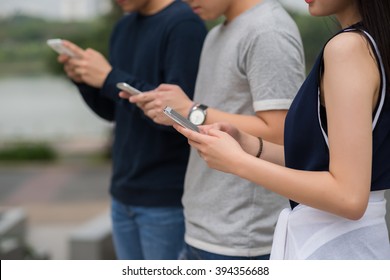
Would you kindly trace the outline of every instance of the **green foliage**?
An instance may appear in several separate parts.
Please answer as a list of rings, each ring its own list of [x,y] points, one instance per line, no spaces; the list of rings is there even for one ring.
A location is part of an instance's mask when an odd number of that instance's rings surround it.
[[[222,23],[223,22],[225,18],[221,16],[221,17],[218,18],[214,20],[205,21],[205,23],[208,31],[209,30],[211,29],[218,24]]]
[[[19,142],[6,145],[0,150],[0,161],[52,161],[57,158],[57,154],[53,148],[49,145],[45,143],[36,143],[22,142]]]
[[[50,38],[62,38],[70,40],[84,48],[93,48],[107,56],[109,38],[114,22],[121,16],[121,12],[116,8],[106,16],[91,21],[79,22],[71,22],[49,21],[39,18],[21,15],[17,15],[10,18],[0,19],[0,75],[25,74],[31,75],[42,72],[63,73],[62,66],[56,60],[57,54],[46,45],[46,40]]]
[[[311,68],[323,46],[326,42],[339,28],[339,27],[335,20],[329,17],[325,18],[321,18],[315,17],[309,15],[296,13],[290,13],[297,24],[301,34],[305,54],[306,68],[308,72]]]
[[[62,65],[56,61],[57,54],[46,45],[46,40],[50,38],[64,38],[74,42],[83,48],[92,48],[97,50],[107,57],[108,52],[109,36],[116,21],[123,15],[118,5],[114,4],[111,12],[104,16],[92,21],[80,22],[71,22],[49,21],[40,18],[36,18],[20,15],[15,16],[11,18],[0,19],[0,75],[11,74],[26,74],[30,75],[49,71],[53,73],[63,74]],[[339,28],[332,18],[318,18],[303,14],[290,12],[298,26],[303,40],[307,69],[310,69],[312,64],[326,40]],[[209,30],[217,24],[222,23],[225,18],[221,17],[215,20],[205,22]]]

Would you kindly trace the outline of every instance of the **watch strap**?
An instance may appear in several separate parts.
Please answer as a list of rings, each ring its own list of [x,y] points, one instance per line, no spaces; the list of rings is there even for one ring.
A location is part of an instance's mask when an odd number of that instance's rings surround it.
[[[197,107],[204,111],[207,110],[208,106],[207,106],[203,104],[198,104],[198,106]]]

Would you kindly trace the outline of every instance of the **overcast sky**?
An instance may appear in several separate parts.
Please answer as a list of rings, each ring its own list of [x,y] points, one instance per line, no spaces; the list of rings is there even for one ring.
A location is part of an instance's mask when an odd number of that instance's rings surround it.
[[[79,19],[96,16],[98,14],[108,11],[111,5],[111,0],[0,0],[0,16],[8,16],[17,13],[27,14],[37,16],[55,19],[69,19],[73,17],[76,19],[79,18]]]

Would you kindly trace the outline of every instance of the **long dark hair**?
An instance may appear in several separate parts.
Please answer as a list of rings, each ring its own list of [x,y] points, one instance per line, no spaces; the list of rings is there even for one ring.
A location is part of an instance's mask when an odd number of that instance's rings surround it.
[[[383,62],[386,74],[387,80],[387,84],[388,94],[390,94],[390,27],[390,0],[358,0],[359,9],[362,17],[362,24],[366,30],[367,30],[377,43]]]

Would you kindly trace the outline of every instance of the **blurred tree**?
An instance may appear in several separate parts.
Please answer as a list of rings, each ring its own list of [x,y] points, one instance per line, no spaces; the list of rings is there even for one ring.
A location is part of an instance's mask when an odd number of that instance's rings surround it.
[[[111,0],[112,4],[112,8],[110,12],[103,16],[98,18],[93,21],[88,23],[84,23],[84,27],[85,28],[81,27],[73,32],[66,35],[58,36],[57,37],[65,38],[75,43],[83,48],[92,48],[100,52],[107,57],[108,55],[109,41],[111,32],[114,26],[117,21],[123,14],[122,10],[119,7],[115,2],[115,0]],[[55,73],[63,73],[62,69],[62,65],[58,64],[55,59],[53,61],[53,56],[57,55],[52,53],[46,60],[49,70]]]
[[[325,17],[319,18],[304,14],[290,12],[290,13],[297,24],[301,34],[305,53],[306,71],[310,71],[313,64],[323,46],[330,37],[340,28],[337,22],[333,18],[329,17]]]
[[[212,28],[218,24],[222,23],[224,21],[224,17],[222,16],[214,20],[206,21],[205,23],[208,30],[212,29]]]
[[[0,75],[10,74],[38,74],[46,71],[57,74],[63,74],[62,65],[58,64],[56,58],[57,54],[46,46],[46,40],[50,38],[64,38],[72,41],[84,48],[90,47],[95,49],[106,55],[108,54],[109,39],[113,26],[123,13],[114,0],[109,0],[113,2],[111,11],[105,15],[91,21],[81,22],[67,22],[49,21],[39,18],[35,18],[22,15],[17,15],[10,18],[0,18]],[[296,13],[289,11],[296,22],[301,33],[304,47],[307,70],[310,70],[313,63],[324,43],[340,28],[332,18],[318,18],[305,14]],[[220,23],[225,19],[221,17],[215,20],[206,22],[207,28],[210,29]]]

